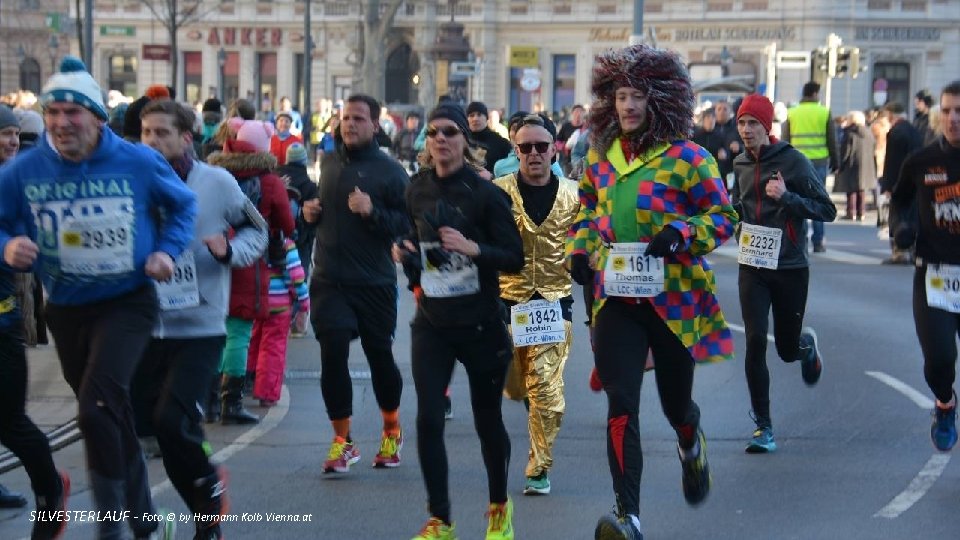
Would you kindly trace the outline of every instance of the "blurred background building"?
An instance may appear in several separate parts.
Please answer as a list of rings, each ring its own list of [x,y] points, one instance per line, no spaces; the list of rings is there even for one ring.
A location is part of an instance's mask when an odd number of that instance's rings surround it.
[[[627,0],[312,0],[310,101],[339,99],[363,89],[398,107],[430,107],[440,94],[451,93],[464,100],[479,100],[498,108],[554,111],[590,100],[590,75],[593,57],[605,48],[626,46],[631,35],[634,2]],[[858,78],[851,73],[832,82],[832,106],[835,110],[864,109],[894,99],[912,108],[911,96],[924,87],[935,91],[960,74],[960,0],[645,0],[644,7],[645,41],[676,50],[689,62],[702,100],[759,91],[786,103],[799,100],[800,86],[817,74],[815,52],[833,32],[847,48],[859,47]],[[93,2],[92,72],[102,86],[136,96],[154,82],[175,85],[179,99],[192,102],[219,95],[250,98],[267,109],[281,96],[290,96],[297,107],[304,104],[305,0],[89,0]],[[77,12],[83,13],[81,1],[2,0],[0,83],[3,92],[38,87],[62,53],[78,54]],[[177,46],[173,47],[168,29],[174,21]],[[375,71],[360,61],[370,54]],[[179,10],[173,17],[162,10],[171,5]],[[370,17],[372,10],[391,20]]]

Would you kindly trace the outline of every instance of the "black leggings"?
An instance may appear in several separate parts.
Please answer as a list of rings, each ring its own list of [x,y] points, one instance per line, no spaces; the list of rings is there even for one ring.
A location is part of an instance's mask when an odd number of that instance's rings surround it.
[[[753,411],[758,420],[770,424],[769,373],[766,362],[768,323],[769,315],[772,307],[774,327],[774,342],[779,356],[785,362],[794,362],[800,358],[799,338],[803,323],[808,289],[809,268],[776,270],[762,269],[740,264],[738,283],[741,311],[746,334],[745,371]]]
[[[46,496],[51,502],[60,492],[60,482],[52,457],[47,437],[26,415],[25,408],[28,369],[23,339],[18,332],[2,331],[0,335],[0,442],[19,458],[30,479],[32,489],[37,496]]]
[[[78,398],[78,425],[84,441],[87,465],[92,475],[107,481],[121,482],[125,491],[126,509],[130,510],[132,528],[136,531],[156,529],[156,524],[140,520],[140,516],[153,510],[145,462],[134,428],[133,412],[129,395],[131,380],[151,338],[159,309],[154,285],[146,285],[140,289],[112,299],[92,304],[73,306],[47,304],[46,316],[55,344],[65,380]],[[117,510],[110,501],[96,500],[99,510]]]
[[[171,481],[188,508],[198,512],[195,482],[216,472],[204,449],[205,435],[202,426],[202,415],[197,405],[205,401],[212,379],[217,371],[225,341],[225,335],[184,339],[153,339],[150,344],[138,368],[131,390],[135,407],[143,406],[147,409],[141,415],[150,417],[160,447],[164,466]]]
[[[393,338],[397,314],[397,289],[395,285],[362,287],[356,286],[339,286],[314,280],[311,284],[311,319],[321,350],[321,389],[329,420],[338,420],[352,417],[352,384],[348,366],[350,342],[358,335],[370,368],[373,388],[379,408],[384,411],[398,410],[402,392],[403,381],[392,352]]]
[[[622,511],[629,514],[639,514],[639,491],[643,465],[639,426],[640,393],[648,351],[652,350],[655,364],[654,373],[663,412],[678,434],[681,446],[689,448],[693,443],[700,417],[699,409],[692,399],[694,360],[689,351],[658,315],[649,302],[629,304],[616,299],[608,299],[596,316],[594,340],[595,363],[608,398],[607,450],[614,491],[618,498]]]
[[[411,324],[412,368],[418,403],[417,420],[417,444],[421,469],[428,494],[428,508],[432,516],[450,522],[450,506],[448,480],[448,465],[443,436],[445,424],[445,391],[450,381],[456,359],[464,365],[469,381],[475,428],[481,443],[481,450],[488,477],[489,498],[491,503],[504,503],[507,499],[507,480],[511,446],[502,418],[502,395],[508,363],[512,357],[512,345],[504,323],[496,317],[488,322],[467,327],[435,327],[420,316]]]
[[[960,333],[960,315],[936,308],[929,307],[927,303],[925,284],[925,275],[926,267],[916,269],[914,280],[913,310],[917,335],[920,343],[924,359],[924,376],[929,387],[940,402],[947,403],[952,399],[956,372],[957,347],[956,340]]]

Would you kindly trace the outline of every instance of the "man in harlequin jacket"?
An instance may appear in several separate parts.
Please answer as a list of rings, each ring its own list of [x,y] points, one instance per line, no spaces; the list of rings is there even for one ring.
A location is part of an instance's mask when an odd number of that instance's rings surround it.
[[[595,363],[609,400],[607,448],[617,505],[615,513],[603,516],[597,524],[596,539],[643,539],[639,516],[639,492],[642,463],[638,418],[640,389],[648,350],[655,357],[655,375],[663,411],[677,433],[684,495],[690,505],[701,503],[709,492],[710,478],[698,406],[692,399],[694,363],[731,359],[734,347],[715,293],[715,278],[704,256],[731,236],[737,217],[721,181],[716,161],[707,150],[686,139],[692,129],[693,94],[688,71],[675,53],[640,45],[601,54],[594,67],[593,92],[596,98],[591,110],[591,148],[579,188],[581,209],[569,234],[566,249],[574,279],[582,284],[592,282],[594,289],[593,312]]]

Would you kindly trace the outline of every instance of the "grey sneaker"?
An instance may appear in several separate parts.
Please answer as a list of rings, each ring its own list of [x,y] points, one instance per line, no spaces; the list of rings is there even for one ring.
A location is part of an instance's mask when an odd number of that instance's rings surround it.
[[[822,364],[822,358],[818,346],[818,339],[814,330],[810,327],[804,327],[801,332],[800,337],[800,347],[802,356],[801,361],[801,372],[804,382],[809,386],[816,385],[820,379],[823,367]]]

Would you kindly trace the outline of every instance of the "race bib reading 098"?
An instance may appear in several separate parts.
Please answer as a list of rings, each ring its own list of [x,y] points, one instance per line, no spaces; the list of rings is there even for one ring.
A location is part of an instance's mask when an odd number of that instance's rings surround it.
[[[186,250],[176,260],[174,273],[169,279],[162,281],[155,281],[160,308],[167,311],[188,308],[198,306],[200,302],[195,260],[193,251]]]
[[[925,278],[927,302],[930,307],[938,308],[953,313],[960,313],[960,266],[948,265],[928,265]]]

